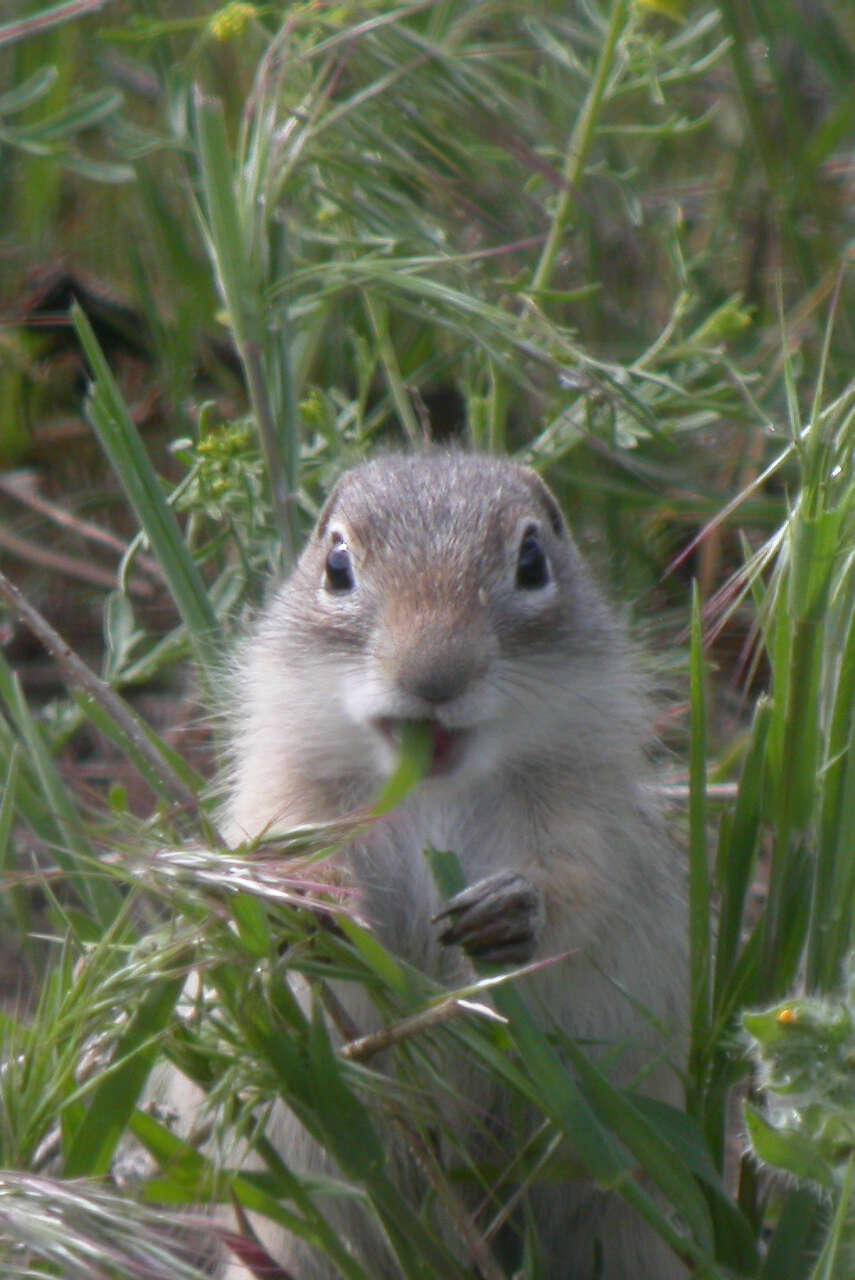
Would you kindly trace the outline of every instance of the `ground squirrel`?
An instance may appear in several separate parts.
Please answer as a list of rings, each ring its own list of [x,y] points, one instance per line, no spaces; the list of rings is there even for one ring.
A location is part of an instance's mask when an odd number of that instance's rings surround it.
[[[533,471],[495,457],[438,448],[420,454],[383,456],[346,474],[334,488],[294,572],[272,597],[242,651],[228,824],[233,840],[345,815],[371,801],[396,762],[396,739],[407,721],[427,722],[432,753],[428,775],[400,806],[340,855],[342,872],[359,887],[359,910],[389,949],[442,980],[459,981],[471,955],[501,962],[567,952],[566,958],[524,981],[525,997],[545,1027],[552,1023],[585,1040],[623,1044],[613,1075],[622,1084],[659,1057],[678,1061],[685,981],[685,924],[680,875],[650,787],[644,753],[650,716],[629,644],[575,548],[555,498]],[[685,1273],[669,1250],[619,1201],[577,1180],[531,1193],[547,1280],[589,1280],[601,1249],[600,1280],[674,1280]],[[373,1277],[398,1274],[359,1206],[343,1210],[338,1225]],[[456,852],[470,887],[444,915],[422,851],[427,845]],[[321,1170],[324,1162],[292,1117],[283,1114],[273,1135],[293,1166]],[[337,1274],[300,1245],[282,1239],[273,1251],[302,1278]],[[674,1071],[655,1064],[641,1088],[675,1102],[680,1089]],[[371,1010],[348,996],[357,1024]],[[677,1033],[667,1044],[661,1028]]]

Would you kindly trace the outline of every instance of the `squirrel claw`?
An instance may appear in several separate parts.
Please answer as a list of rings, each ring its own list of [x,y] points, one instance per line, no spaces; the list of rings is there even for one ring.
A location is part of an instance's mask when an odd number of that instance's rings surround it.
[[[440,935],[440,942],[446,945],[460,945],[469,956],[493,964],[524,963],[532,958],[542,922],[543,911],[540,893],[526,878],[515,872],[500,872],[479,881],[452,897],[441,912],[434,917],[434,921],[450,920]]]

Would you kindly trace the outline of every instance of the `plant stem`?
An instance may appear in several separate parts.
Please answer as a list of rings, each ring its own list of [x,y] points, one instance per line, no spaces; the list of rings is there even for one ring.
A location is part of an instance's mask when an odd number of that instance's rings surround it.
[[[534,297],[548,287],[562,240],[572,212],[574,196],[590,150],[607,84],[613,67],[618,44],[627,22],[628,0],[615,0],[589,91],[570,137],[562,170],[563,184],[548,236],[530,287],[530,294]]]
[[[711,981],[710,963],[711,959],[709,874],[706,843],[707,837],[706,777],[707,773],[707,735],[701,617],[698,587],[694,582],[692,596],[690,675],[690,693],[692,716],[690,762],[689,837],[690,849],[689,878],[691,1044],[689,1073],[690,1089],[695,1091],[692,1101],[698,1107],[703,1096],[702,1071],[709,1052]]]
[[[250,402],[258,430],[266,465],[272,502],[284,548],[286,563],[292,563],[295,555],[295,542],[292,513],[294,504],[289,471],[282,457],[276,421],[264,374],[262,353],[259,344],[241,333],[237,322],[233,320],[233,330],[239,355],[244,368]]]

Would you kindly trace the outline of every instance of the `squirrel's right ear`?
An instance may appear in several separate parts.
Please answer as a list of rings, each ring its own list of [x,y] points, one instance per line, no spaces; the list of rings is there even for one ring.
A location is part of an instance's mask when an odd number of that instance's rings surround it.
[[[338,480],[329,494],[323,506],[316,522],[313,536],[319,541],[323,538],[333,510],[337,503],[345,476]]]
[[[567,533],[567,526],[563,515],[557,501],[551,491],[538,474],[528,467],[523,467],[522,471],[536,499],[546,510],[552,530],[556,537],[564,537]]]

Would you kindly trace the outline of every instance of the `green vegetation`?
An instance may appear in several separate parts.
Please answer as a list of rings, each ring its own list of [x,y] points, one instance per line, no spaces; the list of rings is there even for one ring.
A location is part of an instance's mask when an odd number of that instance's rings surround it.
[[[851,1003],[855,850],[855,282],[848,264],[854,224],[855,16],[846,0],[576,0],[559,4],[469,3],[248,5],[114,3],[0,8],[0,141],[3,181],[0,467],[54,467],[58,502],[119,532],[122,554],[112,590],[85,579],[104,620],[103,670],[96,676],[0,577],[1,623],[19,616],[56,652],[68,690],[35,699],[0,654],[0,918],[4,953],[36,978],[34,995],[0,1014],[0,1270],[11,1276],[192,1277],[209,1224],[194,1217],[181,1238],[169,1233],[171,1215],[213,1198],[284,1223],[329,1255],[347,1278],[366,1275],[323,1220],[324,1199],[342,1186],[298,1183],[255,1126],[269,1099],[284,1096],[383,1224],[405,1277],[504,1276],[491,1244],[516,1183],[543,1171],[556,1135],[569,1134],[582,1169],[629,1197],[705,1279],[817,1280],[853,1274]],[[289,563],[334,476],[377,444],[455,434],[463,421],[473,445],[513,452],[549,475],[593,559],[646,626],[656,680],[688,688],[688,714],[663,726],[689,847],[692,1037],[684,1116],[613,1090],[577,1046],[561,1046],[578,1070],[569,1080],[552,1043],[530,1025],[514,987],[482,981],[458,996],[501,1009],[508,1022],[469,1012],[389,955],[341,909],[331,931],[308,909],[324,894],[319,859],[343,833],[318,829],[241,854],[218,845],[216,786],[134,704],[151,682],[176,690],[191,668],[202,705],[214,711],[227,649],[268,576]],[[439,1096],[449,1046],[499,1075],[545,1122],[512,1171],[465,1168],[461,1178],[498,1187],[497,1202],[474,1221],[459,1182],[435,1162],[428,1081]],[[179,1142],[163,1118],[137,1108],[148,1076],[166,1055],[210,1094],[217,1131],[256,1143],[260,1169],[240,1173]],[[390,1030],[380,1067],[375,1043],[334,1050],[321,1009],[330,976],[365,984]],[[436,1202],[423,1218],[403,1202],[384,1163],[377,1122],[399,1126],[424,1162]],[[64,752],[86,731],[146,787],[142,806],[119,784],[81,790],[69,779]],[[136,1186],[110,1186],[132,1133],[157,1169]],[[759,1159],[797,1179],[777,1182],[739,1153],[737,1102],[750,1079],[749,1133]],[[33,543],[10,543],[15,491],[3,488],[3,573],[19,577]],[[92,430],[57,461],[49,431],[83,414]],[[286,967],[313,983],[314,1005],[300,1008],[281,979]],[[195,1003],[179,997],[194,965],[209,979]],[[156,589],[173,604],[154,618],[145,603]],[[248,1237],[231,1242],[247,1263],[260,1262]],[[673,661],[690,634],[688,664]]]

